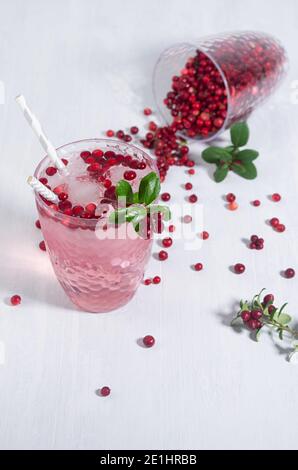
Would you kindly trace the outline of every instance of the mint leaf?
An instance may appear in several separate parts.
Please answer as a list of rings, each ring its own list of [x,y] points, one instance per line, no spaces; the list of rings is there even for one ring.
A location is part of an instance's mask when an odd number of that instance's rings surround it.
[[[238,162],[233,162],[230,169],[240,176],[247,179],[252,179],[256,178],[257,174],[257,170],[255,166],[252,162],[240,162],[236,161]]]
[[[249,130],[248,125],[244,122],[240,122],[232,125],[230,130],[231,140],[234,146],[236,147],[240,147],[246,145],[248,141],[249,137]]]
[[[203,151],[202,154],[202,159],[208,163],[218,163],[220,160],[225,161],[229,161],[233,160],[229,152],[225,149],[218,147],[213,147],[211,146]]]
[[[159,178],[155,172],[151,172],[143,178],[142,179],[139,186],[139,196],[138,198],[140,203],[145,203],[143,204],[148,205],[156,199],[160,191],[160,182]]]
[[[259,154],[256,150],[246,149],[237,153],[237,160],[239,160],[243,162],[251,162],[257,158]]]
[[[214,173],[214,178],[216,182],[220,182],[224,180],[228,174],[229,168],[227,164],[222,164],[224,165],[218,166],[218,167]]]
[[[132,202],[133,198],[133,193],[131,185],[126,181],[125,180],[121,180],[117,183],[115,191],[117,198],[126,198],[126,202],[128,203]]]

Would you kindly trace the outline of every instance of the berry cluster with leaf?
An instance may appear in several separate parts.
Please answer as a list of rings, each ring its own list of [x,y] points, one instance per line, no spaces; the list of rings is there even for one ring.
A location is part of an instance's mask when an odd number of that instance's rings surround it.
[[[132,223],[136,232],[141,234],[142,224],[145,220],[149,225],[149,230],[151,230],[151,225],[154,231],[159,233],[160,220],[167,221],[171,219],[171,212],[167,205],[154,204],[158,197],[160,192],[160,180],[158,176],[154,171],[144,176],[140,181],[138,191],[134,192],[129,182],[125,180],[121,180],[117,183],[115,191],[117,199],[117,209],[109,215],[109,222],[115,225],[118,225],[127,222]],[[150,224],[150,219],[153,219],[152,223]],[[156,224],[154,221],[156,219]]]
[[[240,301],[240,309],[234,319],[232,320],[231,325],[234,326],[242,324],[251,330],[255,332],[255,339],[258,341],[263,328],[269,328],[275,330],[281,340],[285,339],[283,334],[287,334],[291,339],[298,339],[298,331],[292,328],[290,325],[292,318],[285,310],[287,303],[284,304],[279,308],[274,305],[274,294],[266,294],[261,301],[261,295],[265,289],[262,289],[260,293],[254,296],[251,301]],[[293,350],[289,356],[291,360],[298,351],[298,343],[293,345]]]
[[[230,171],[231,171],[246,179],[254,179],[257,175],[257,169],[253,162],[257,158],[259,154],[256,150],[250,149],[243,149],[242,147],[246,146],[249,139],[249,129],[246,121],[233,124],[230,129],[231,145],[224,147],[220,147],[210,146],[202,152],[202,159],[208,163],[217,165],[214,174],[214,179],[216,182],[220,182],[224,180]]]

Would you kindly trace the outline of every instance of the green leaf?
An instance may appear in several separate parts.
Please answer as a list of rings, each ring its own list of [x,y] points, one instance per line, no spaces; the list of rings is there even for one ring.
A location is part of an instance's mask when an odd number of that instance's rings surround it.
[[[219,161],[232,161],[232,157],[230,153],[226,150],[222,148],[218,147],[212,147],[212,146],[205,149],[202,153],[202,159],[208,163],[219,163]]]
[[[133,197],[132,201],[134,204],[139,202],[138,192],[134,193],[133,192]]]
[[[120,224],[125,222],[126,220],[126,208],[121,208],[123,209],[119,209],[113,212],[109,215],[109,222],[112,224]]]
[[[148,205],[156,199],[160,191],[160,182],[159,178],[155,172],[151,172],[143,178],[142,179],[139,186],[139,202]]]
[[[278,329],[279,338],[282,340],[283,340],[283,330],[282,329]]]
[[[132,205],[126,209],[126,221],[131,222],[135,225],[137,224],[143,219],[147,216],[147,212],[146,208],[142,205]]]
[[[252,162],[248,162],[242,163],[238,162],[234,162],[231,166],[231,170],[235,172],[237,174],[242,177],[250,180],[256,178],[257,174],[257,170],[255,166]]]
[[[284,325],[288,325],[291,321],[292,320],[291,316],[285,313],[281,313],[278,317],[278,322],[284,326]]]
[[[219,166],[214,173],[214,178],[217,183],[223,181],[226,177],[228,173],[229,169],[228,165],[226,164],[222,164],[224,165]]]
[[[227,152],[232,153],[235,149],[236,148],[232,145],[228,146],[224,147],[224,148]]]
[[[259,327],[256,331],[255,336],[256,341],[259,341],[260,339],[260,335],[262,327],[260,329]]]
[[[257,158],[259,154],[256,150],[248,149],[244,149],[246,150],[241,150],[241,151],[237,153],[237,155],[236,159],[239,160],[244,163],[249,162],[251,162]]]
[[[163,216],[163,220],[165,221],[169,221],[171,218],[171,212],[168,206],[158,205],[151,205],[149,209],[150,210],[150,214],[155,213],[161,213]]]
[[[231,140],[234,146],[236,147],[240,147],[246,145],[248,141],[249,137],[249,130],[248,125],[244,122],[240,122],[232,125],[230,130]]]
[[[133,194],[131,185],[126,181],[125,180],[121,180],[117,183],[115,191],[117,198],[126,198],[126,200],[128,203],[132,202],[133,198]]]

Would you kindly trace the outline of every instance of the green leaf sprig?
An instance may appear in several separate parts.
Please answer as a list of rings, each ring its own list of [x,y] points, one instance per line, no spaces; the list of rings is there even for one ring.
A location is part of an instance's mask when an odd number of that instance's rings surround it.
[[[261,295],[265,289],[262,289],[260,293],[254,296],[251,301],[240,301],[240,309],[237,314],[233,319],[231,323],[232,326],[243,325],[247,327],[255,333],[255,339],[259,342],[261,331],[266,327],[274,330],[278,335],[280,340],[284,339],[285,332],[291,339],[298,340],[298,331],[288,325],[292,322],[292,318],[289,314],[285,312],[286,303],[279,308],[273,305],[274,300],[274,296],[270,294],[265,296],[261,302]],[[294,345],[288,357],[290,362],[298,352],[298,343]]]
[[[223,148],[221,147],[210,146],[202,152],[202,159],[208,163],[215,164],[217,168],[214,173],[214,179],[216,182],[220,182],[224,180],[230,170],[242,177],[248,179],[254,179],[257,175],[257,170],[253,162],[257,158],[259,154],[256,150],[248,149],[240,149],[247,144],[249,137],[249,129],[246,122],[239,122],[232,125],[230,129],[231,145]]]
[[[138,192],[133,192],[132,188],[128,181],[124,180],[121,180],[117,183],[115,191],[117,199],[118,205],[117,209],[109,215],[109,222],[113,224],[121,224],[127,222],[131,222],[138,233],[139,231],[141,221],[146,218],[148,214],[152,214],[157,213],[162,215],[163,220],[168,221],[171,217],[170,209],[165,205],[152,204],[158,197],[160,190],[160,180],[158,176],[155,172],[151,172],[141,179],[139,186]]]

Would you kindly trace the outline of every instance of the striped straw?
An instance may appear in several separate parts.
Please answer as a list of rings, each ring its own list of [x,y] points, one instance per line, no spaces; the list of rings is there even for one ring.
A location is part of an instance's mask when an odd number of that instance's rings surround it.
[[[43,148],[52,161],[55,166],[60,170],[65,170],[65,166],[58,156],[56,151],[54,147],[50,142],[46,136],[42,128],[40,123],[28,106],[25,99],[23,95],[19,95],[15,98],[17,103],[20,107],[23,113],[25,118],[34,132],[37,136]]]
[[[50,202],[57,203],[59,199],[57,195],[49,189],[37,179],[33,176],[29,176],[27,180],[27,183],[38,193]]]

